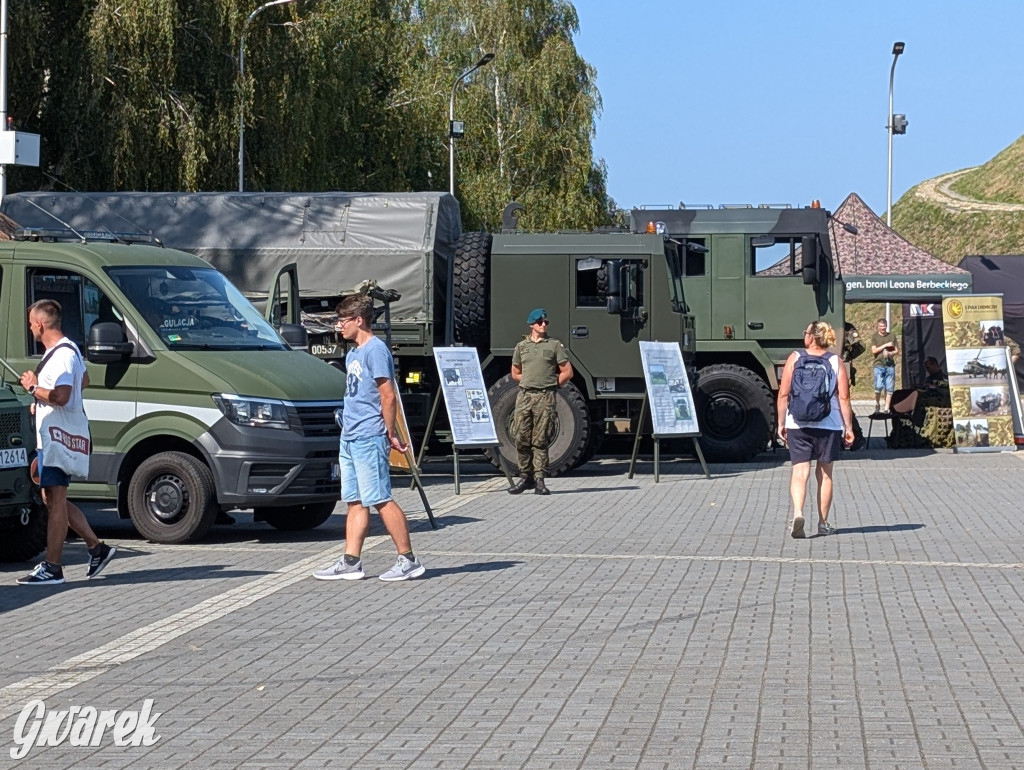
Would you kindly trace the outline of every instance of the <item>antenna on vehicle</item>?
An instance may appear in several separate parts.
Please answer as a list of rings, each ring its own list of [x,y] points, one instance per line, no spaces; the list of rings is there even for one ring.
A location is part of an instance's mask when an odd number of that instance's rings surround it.
[[[87,243],[87,237],[74,228],[68,223],[62,220],[51,212],[48,211],[30,199],[26,198],[26,201],[37,208],[45,214],[56,220],[68,230],[72,232],[79,237],[82,243]]]

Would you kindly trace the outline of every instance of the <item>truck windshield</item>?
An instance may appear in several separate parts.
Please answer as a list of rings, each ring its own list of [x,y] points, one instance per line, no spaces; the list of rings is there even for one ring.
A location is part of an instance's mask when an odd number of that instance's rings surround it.
[[[217,270],[172,266],[108,268],[108,274],[142,317],[168,346],[177,349],[206,350],[245,350],[249,349],[284,350],[287,346],[275,331],[243,295]]]

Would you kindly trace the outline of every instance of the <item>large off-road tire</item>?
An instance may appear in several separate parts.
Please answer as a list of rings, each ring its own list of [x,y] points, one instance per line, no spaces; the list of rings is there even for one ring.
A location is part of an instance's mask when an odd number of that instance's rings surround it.
[[[21,516],[5,517],[0,524],[0,562],[18,562],[32,560],[46,548],[47,530],[47,510],[40,500],[32,504],[27,524],[21,524]]]
[[[171,451],[158,454],[146,459],[133,474],[128,491],[128,507],[131,520],[141,535],[153,542],[169,544],[198,540],[206,534],[215,521],[218,510],[215,498],[215,488],[212,473],[206,465],[187,453]]]
[[[487,346],[489,339],[489,316],[490,294],[489,281],[492,235],[484,232],[466,232],[461,235],[457,243],[454,258],[452,296],[454,333],[455,341],[470,347]]]
[[[770,439],[775,412],[775,405],[772,392],[765,381],[751,369],[729,364],[707,366],[698,372],[695,397],[701,434],[700,445],[706,460],[714,462],[745,462],[765,449]]]
[[[300,531],[315,528],[328,520],[334,511],[337,504],[335,500],[324,502],[273,508],[254,508],[254,519],[265,521],[275,528],[284,531]]]
[[[586,401],[580,392],[571,382],[556,391],[557,426],[549,450],[549,464],[546,476],[553,477],[566,473],[584,462],[592,428]],[[517,472],[518,455],[509,432],[519,387],[509,374],[491,386],[488,393],[499,442],[499,447],[485,449],[485,453],[496,467],[500,467],[499,454],[504,460],[507,468],[513,475]]]

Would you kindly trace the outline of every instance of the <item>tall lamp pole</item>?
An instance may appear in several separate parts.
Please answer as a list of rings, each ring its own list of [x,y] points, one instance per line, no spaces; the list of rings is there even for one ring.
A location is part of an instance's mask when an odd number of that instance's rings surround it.
[[[892,49],[893,59],[890,71],[889,86],[889,106],[887,123],[888,137],[888,162],[887,185],[887,210],[886,225],[891,228],[892,206],[892,157],[893,137],[895,129],[895,122],[893,112],[893,90],[895,66],[899,56],[903,53],[905,46],[904,42],[895,42]],[[891,318],[890,303],[886,302],[885,314],[887,330],[891,327]]]
[[[905,46],[904,42],[895,42],[892,49],[893,59],[890,72],[889,87],[889,107],[887,124],[888,134],[888,164],[887,187],[887,226],[891,226],[892,192],[892,153],[894,129],[893,98],[894,73],[897,60],[904,51]]]
[[[279,5],[292,3],[297,0],[272,0],[255,9],[247,18],[243,24],[239,46],[239,77],[240,83],[244,80],[245,68],[244,58],[245,52],[245,36],[249,25],[259,13],[268,8]],[[239,114],[238,183],[238,192],[244,192],[244,98],[240,98]]]
[[[454,146],[455,139],[461,137],[464,132],[464,126],[460,121],[457,125],[454,119],[454,102],[456,90],[463,81],[480,68],[492,61],[495,55],[492,51],[483,55],[476,64],[458,76],[452,85],[449,109],[449,160],[450,182],[450,195],[455,196]]]

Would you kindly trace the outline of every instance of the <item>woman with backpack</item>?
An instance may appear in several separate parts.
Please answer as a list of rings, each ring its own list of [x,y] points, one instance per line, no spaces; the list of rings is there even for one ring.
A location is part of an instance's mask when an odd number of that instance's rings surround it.
[[[790,493],[793,505],[792,538],[804,538],[805,523],[802,511],[805,499],[811,461],[816,461],[818,523],[817,535],[835,534],[835,528],[827,521],[833,497],[833,464],[839,456],[842,444],[851,445],[854,438],[849,378],[839,356],[828,350],[836,344],[836,334],[828,323],[815,320],[804,331],[804,349],[792,352],[785,365],[779,389],[777,407],[779,437],[788,444],[792,466]]]

